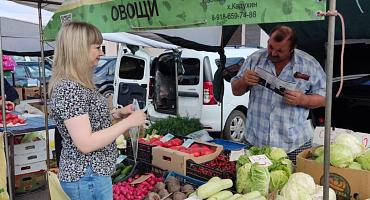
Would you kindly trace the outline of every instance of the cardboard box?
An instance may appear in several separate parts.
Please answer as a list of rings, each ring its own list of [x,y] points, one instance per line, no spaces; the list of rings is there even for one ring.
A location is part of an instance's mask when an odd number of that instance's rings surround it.
[[[33,141],[31,142],[18,144],[14,145],[14,153],[15,155],[28,154],[41,151],[46,149],[46,143],[44,140],[41,140],[37,141]]]
[[[332,129],[331,128],[330,137],[331,143],[334,141],[335,137],[341,133],[345,133],[353,135],[355,137],[364,144],[365,148],[369,148],[370,138],[370,134],[368,133],[355,132],[351,130],[338,128]],[[324,145],[325,129],[325,127],[316,127],[314,131],[313,144],[315,146]]]
[[[19,96],[19,100],[24,100],[23,96],[24,96],[23,92],[23,88],[21,87],[15,87],[15,89],[17,92]]]
[[[20,166],[14,166],[15,171],[15,175],[17,175],[29,173],[47,169],[46,162],[44,161],[40,161],[42,162],[38,162],[24,165]]]
[[[15,165],[21,166],[26,165],[32,163],[43,161],[47,160],[46,159],[46,149],[43,150],[27,154],[23,154],[17,155],[14,156],[14,161]]]
[[[338,199],[365,199],[370,197],[370,171],[362,170],[357,170],[346,168],[339,168],[331,166],[330,169],[329,180],[329,184],[331,188],[335,191]],[[314,149],[315,148],[308,149],[300,153],[297,157],[297,162],[296,171],[306,173],[310,175],[314,178],[316,184],[322,185],[321,183],[323,180],[323,165],[318,163],[313,160],[309,159]]]
[[[39,171],[15,176],[15,192],[16,194],[20,194],[36,190],[45,186],[46,180],[46,172],[43,170]]]
[[[25,100],[29,99],[40,98],[40,87],[25,87],[24,90],[24,98]]]
[[[224,146],[205,142],[200,142],[198,141],[194,143],[210,145],[213,150],[214,150],[214,153],[202,156],[196,157],[195,157],[191,154],[186,153],[171,149],[158,146],[152,148],[152,164],[155,166],[165,170],[168,170],[177,172],[183,175],[186,175],[186,162],[189,158],[190,159],[197,163],[202,163],[215,159],[222,151]]]

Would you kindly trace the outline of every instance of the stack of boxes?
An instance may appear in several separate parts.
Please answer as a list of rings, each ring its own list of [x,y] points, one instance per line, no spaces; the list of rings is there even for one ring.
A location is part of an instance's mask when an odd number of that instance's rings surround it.
[[[40,138],[38,139],[32,139],[32,141],[22,142],[14,145],[14,159],[15,181],[15,193],[19,194],[36,190],[45,186],[46,180],[46,142]],[[18,137],[25,137],[24,136],[15,136]],[[36,134],[34,133],[27,133],[30,134]]]

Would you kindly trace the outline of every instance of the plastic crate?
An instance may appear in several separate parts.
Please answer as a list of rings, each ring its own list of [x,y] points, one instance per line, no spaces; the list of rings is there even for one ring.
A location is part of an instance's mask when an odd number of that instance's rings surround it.
[[[205,184],[205,182],[191,177],[182,175],[177,173],[173,171],[171,171],[166,175],[165,182],[166,182],[168,178],[172,176],[176,178],[180,181],[180,185],[183,185],[188,184],[192,185],[195,189],[204,184]]]
[[[206,165],[210,163],[215,161],[211,161],[199,164],[191,160],[188,160],[186,164],[186,175],[195,178],[205,181],[209,180],[211,178],[216,176],[221,178],[223,179],[227,178],[230,179],[235,180],[236,175],[236,171],[226,171],[221,169],[213,168]],[[235,161],[227,161],[232,163],[230,163],[231,166],[233,162],[233,165],[237,165]],[[218,156],[227,156],[221,154]],[[236,167],[232,168],[235,169],[235,168]]]
[[[245,144],[231,141],[222,139],[215,139],[209,142],[213,143],[218,144],[223,146],[224,148],[224,150],[226,150],[230,152],[230,151],[234,151],[239,150],[246,148],[246,145]]]
[[[155,147],[155,145],[147,144],[142,143],[138,141],[138,149],[137,158],[138,160],[150,163],[152,162],[152,147]],[[126,154],[127,156],[131,158],[133,158],[133,150],[131,140],[132,139],[128,139],[126,145],[127,143]]]

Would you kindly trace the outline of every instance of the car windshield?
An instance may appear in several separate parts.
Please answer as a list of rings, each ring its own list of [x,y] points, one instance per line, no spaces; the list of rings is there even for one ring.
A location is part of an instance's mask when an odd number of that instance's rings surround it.
[[[108,60],[102,59],[100,59],[95,69],[97,69],[101,67],[106,63],[108,62]]]
[[[35,65],[28,65],[29,70],[31,74],[31,77],[35,78],[39,78],[39,68],[38,64],[33,64]],[[46,64],[45,67],[45,77],[50,77],[52,74],[51,70],[46,67]]]

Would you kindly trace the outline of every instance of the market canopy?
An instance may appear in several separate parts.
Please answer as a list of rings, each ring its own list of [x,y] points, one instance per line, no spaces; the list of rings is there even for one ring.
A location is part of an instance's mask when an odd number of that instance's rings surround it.
[[[0,28],[1,48],[4,54],[11,55],[17,55],[40,56],[40,36],[39,25],[38,9],[23,5],[15,3],[11,1],[0,1]],[[47,25],[46,24],[52,16],[53,13],[45,10],[42,10],[43,25]],[[44,43],[44,50],[46,55],[51,55],[53,51],[53,43]]]
[[[207,35],[207,39],[212,39],[211,43],[203,43],[203,45],[216,46],[221,46],[222,41],[219,37],[223,36],[222,26],[292,21],[302,21],[321,20],[325,18],[316,16],[316,12],[325,10],[325,1],[310,0],[304,1],[280,0],[220,0],[216,1],[210,0],[155,0],[151,1],[141,0],[98,0],[94,1],[72,0],[64,2],[56,12],[45,29],[45,36],[46,40],[54,40],[57,33],[62,23],[69,21],[83,21],[96,25],[103,33],[126,32],[137,32],[148,30],[162,30],[158,32],[150,31],[158,35],[181,38],[191,41],[195,41],[203,35],[193,29],[189,29],[189,34],[178,35],[184,32],[183,28],[207,27],[216,26],[218,30],[213,32],[209,31]],[[182,28],[182,30],[175,31],[174,29]],[[207,29],[197,29],[203,31]]]

